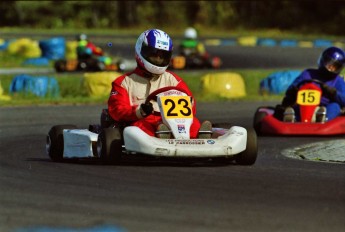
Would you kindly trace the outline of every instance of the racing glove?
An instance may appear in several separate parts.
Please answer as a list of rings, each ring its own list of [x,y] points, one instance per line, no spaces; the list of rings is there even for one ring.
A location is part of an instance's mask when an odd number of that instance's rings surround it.
[[[140,105],[140,112],[143,117],[145,117],[153,113],[153,106],[151,102],[147,102],[149,103],[144,103]]]
[[[335,101],[337,93],[337,90],[335,88],[331,87],[326,84],[322,84],[321,87],[322,93],[324,96],[332,101]]]
[[[282,102],[282,106],[286,107],[294,105],[296,101],[297,97],[298,88],[294,86],[291,87],[287,90],[284,98]]]

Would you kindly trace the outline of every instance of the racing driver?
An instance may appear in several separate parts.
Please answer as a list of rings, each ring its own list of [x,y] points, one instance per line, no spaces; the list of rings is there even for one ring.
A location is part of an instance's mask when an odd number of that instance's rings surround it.
[[[322,97],[321,100],[320,107],[317,108],[315,120],[317,122],[324,122],[333,119],[342,113],[342,108],[345,107],[345,84],[344,80],[340,75],[345,65],[345,52],[341,49],[337,47],[329,47],[323,51],[318,60],[318,69],[307,69],[302,72],[287,89],[286,93],[281,105],[277,105],[276,107],[274,116],[279,119],[288,122],[299,121],[298,107],[296,107],[296,98],[298,89],[297,87],[303,80],[315,79],[321,82]],[[296,113],[296,119],[295,116],[295,111]]]
[[[172,56],[173,48],[173,44],[169,35],[163,31],[158,29],[151,29],[143,32],[137,40],[135,47],[135,55],[137,66],[134,70],[123,75],[115,79],[112,83],[112,88],[108,102],[108,110],[111,117],[117,122],[126,123],[140,128],[150,136],[155,136],[155,131],[169,131],[168,127],[163,123],[160,115],[153,112],[159,110],[157,104],[145,103],[146,98],[153,92],[158,89],[165,87],[177,87],[193,98],[192,109],[195,116],[196,110],[195,100],[186,83],[176,74],[167,70],[169,64]],[[203,122],[201,126],[198,119],[194,117],[190,130],[190,138],[209,138],[212,134],[198,134],[200,128],[204,131],[212,131],[212,124],[208,121]],[[171,133],[165,134],[161,133],[156,136],[160,138],[170,138]]]

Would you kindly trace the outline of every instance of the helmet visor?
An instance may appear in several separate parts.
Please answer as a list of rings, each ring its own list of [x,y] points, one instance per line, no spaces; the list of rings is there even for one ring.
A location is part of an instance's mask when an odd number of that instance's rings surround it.
[[[330,72],[339,74],[342,70],[344,66],[344,64],[343,63],[333,59],[328,59],[330,60],[325,60],[324,63],[324,67]]]
[[[167,66],[170,62],[172,54],[172,51],[168,51],[148,46],[144,43],[142,45],[141,51],[141,55],[148,61],[154,65],[161,67],[163,67]]]

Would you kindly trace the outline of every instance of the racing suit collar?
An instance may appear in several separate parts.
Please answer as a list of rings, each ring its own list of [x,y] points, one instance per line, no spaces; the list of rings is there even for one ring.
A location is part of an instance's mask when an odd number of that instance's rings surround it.
[[[153,74],[144,69],[139,66],[138,65],[134,71],[134,73],[142,77],[149,79],[156,79],[160,77],[162,75],[157,74]]]

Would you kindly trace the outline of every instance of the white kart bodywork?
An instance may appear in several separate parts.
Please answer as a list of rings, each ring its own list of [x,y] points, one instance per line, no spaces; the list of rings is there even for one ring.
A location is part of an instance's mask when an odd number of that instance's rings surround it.
[[[137,153],[155,156],[174,157],[213,157],[230,156],[238,154],[246,149],[247,137],[247,132],[245,128],[237,126],[234,126],[229,129],[220,129],[225,132],[225,133],[217,138],[205,139],[161,139],[147,135],[147,134],[138,127],[130,126],[125,128],[124,133],[124,151],[128,153]],[[63,132],[64,145],[63,158],[82,158],[95,157],[96,152],[93,149],[93,143],[96,143],[99,135],[86,129],[65,129]]]
[[[234,126],[229,129],[225,134],[215,139],[160,139],[148,135],[139,128],[137,127],[131,126],[124,129],[124,138],[126,150],[128,151],[157,156],[176,157],[210,157],[229,156],[237,154],[245,150],[247,141],[247,132],[245,128]]]
[[[93,142],[96,143],[98,138],[98,134],[88,131],[90,130],[84,129],[66,129],[64,130],[63,131],[63,136],[64,144],[63,157],[66,158],[82,158],[93,157],[94,155],[92,144]]]

